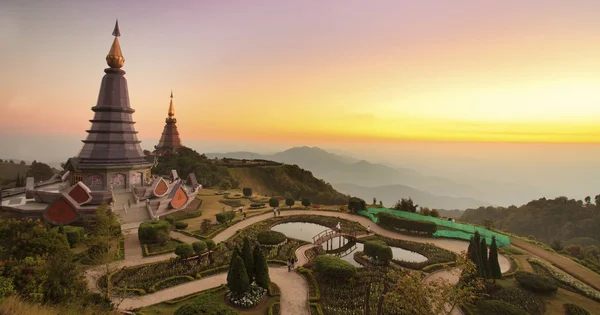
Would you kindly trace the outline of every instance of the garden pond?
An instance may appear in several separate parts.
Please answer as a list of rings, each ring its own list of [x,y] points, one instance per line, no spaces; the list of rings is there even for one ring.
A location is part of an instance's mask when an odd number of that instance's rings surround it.
[[[330,229],[327,227],[319,224],[298,222],[291,222],[274,225],[271,230],[283,233],[288,237],[312,243],[313,241],[313,237],[321,232]],[[423,262],[428,259],[424,256],[414,252],[397,247],[390,246],[392,250],[394,259],[411,262]],[[354,253],[358,251],[363,251],[364,247],[363,243],[356,243],[355,246],[349,245],[347,240],[345,245],[341,246],[348,250],[342,250],[342,254],[331,254],[339,256],[344,260],[358,267],[363,267],[359,263],[354,260]],[[327,243],[322,245],[325,250],[335,251],[339,248],[340,242],[335,238],[329,244],[329,248],[327,248]]]

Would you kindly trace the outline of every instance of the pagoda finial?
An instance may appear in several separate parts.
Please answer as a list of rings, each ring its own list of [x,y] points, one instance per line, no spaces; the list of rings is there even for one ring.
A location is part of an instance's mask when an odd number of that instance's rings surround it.
[[[171,96],[170,94],[171,101],[170,99],[170,104],[168,112],[168,118],[172,119],[173,117],[174,119],[175,114],[173,102],[173,93],[171,90]]]
[[[118,18],[117,20],[112,35],[115,36],[113,43],[109,52],[106,58],[107,63],[109,67],[118,69],[123,67],[125,60],[122,54],[119,42],[118,37],[121,36],[118,24]]]

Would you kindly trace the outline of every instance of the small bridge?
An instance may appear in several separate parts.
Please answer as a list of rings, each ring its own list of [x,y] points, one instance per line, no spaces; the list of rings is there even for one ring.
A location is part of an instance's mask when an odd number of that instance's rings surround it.
[[[329,241],[335,238],[339,238],[340,248],[342,245],[342,240],[348,240],[352,242],[356,241],[357,236],[357,232],[340,232],[330,229],[327,230],[323,231],[313,237],[313,245],[319,246],[327,242],[329,246]]]

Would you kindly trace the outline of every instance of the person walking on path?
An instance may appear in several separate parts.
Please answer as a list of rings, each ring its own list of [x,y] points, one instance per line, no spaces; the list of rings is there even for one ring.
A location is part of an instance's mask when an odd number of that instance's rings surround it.
[[[279,217],[281,214],[281,210],[279,209],[277,209],[278,215]]]
[[[291,264],[291,268],[293,269],[295,268],[294,264],[295,266],[295,261],[294,257],[291,257],[289,260]]]
[[[336,226],[336,229],[338,233],[341,233],[341,224],[339,221]]]
[[[278,216],[277,215],[277,210],[275,207],[273,210],[274,217]]]
[[[243,219],[246,219],[247,218],[247,214],[245,211],[243,214]]]
[[[291,266],[292,268],[291,263],[288,259],[287,264],[288,268],[288,272],[291,272]]]
[[[370,235],[371,231],[371,228],[369,224],[367,227],[367,235]]]

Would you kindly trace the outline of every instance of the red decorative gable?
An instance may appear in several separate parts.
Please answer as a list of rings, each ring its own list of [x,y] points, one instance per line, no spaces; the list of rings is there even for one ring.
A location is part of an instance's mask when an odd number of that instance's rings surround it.
[[[74,201],[81,205],[86,203],[92,200],[92,197],[90,193],[90,189],[84,184],[81,182],[79,182],[73,186],[70,190],[68,194]]]
[[[47,207],[43,215],[44,219],[48,221],[55,224],[68,224],[78,219],[80,215],[76,207],[75,202],[72,198],[65,194],[62,195],[62,196]]]
[[[158,181],[154,186],[153,195],[156,197],[161,197],[165,196],[168,192],[169,187],[168,186],[167,182],[161,177],[156,180]]]
[[[170,206],[175,209],[179,209],[183,207],[187,203],[188,199],[187,193],[184,191],[183,187],[180,186],[177,190],[173,198],[170,203]]]

